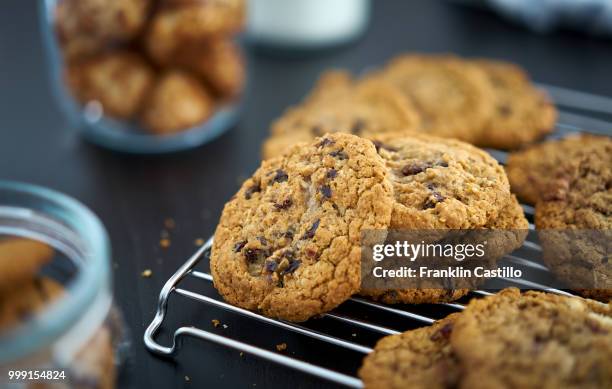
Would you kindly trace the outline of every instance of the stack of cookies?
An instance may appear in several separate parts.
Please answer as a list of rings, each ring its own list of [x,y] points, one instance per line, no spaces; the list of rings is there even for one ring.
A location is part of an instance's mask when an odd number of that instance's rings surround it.
[[[524,201],[536,206],[535,224],[543,247],[543,259],[556,276],[584,296],[598,299],[607,302],[612,300],[612,262],[610,258],[612,247],[612,139],[603,136],[581,135],[543,143],[509,155],[507,169],[513,189]]]
[[[63,286],[52,278],[40,274],[43,266],[50,264],[54,260],[55,250],[43,242],[28,239],[12,237],[2,237],[0,241],[0,337],[4,333],[9,333],[21,325],[33,320],[53,303],[61,299],[66,292]],[[102,325],[93,335],[78,353],[66,374],[74,387],[94,387],[102,389],[111,389],[115,387],[116,370],[111,331],[108,326]],[[37,388],[51,388],[51,384],[36,383]]]
[[[525,72],[515,65],[499,61],[483,60],[467,60],[448,55],[405,55],[393,59],[385,68],[370,73],[358,80],[354,80],[345,72],[330,72],[323,75],[307,98],[300,104],[287,110],[271,127],[271,135],[264,145],[262,153],[264,159],[282,154],[288,144],[311,139],[326,132],[346,132],[362,136],[366,134],[378,134],[391,131],[417,132],[425,134],[458,139],[482,147],[490,147],[502,149],[514,149],[538,140],[553,130],[557,112],[544,93],[533,86]]]
[[[225,206],[215,234],[211,257],[211,270],[216,288],[228,302],[272,317],[295,321],[302,321],[334,308],[358,292],[391,303],[414,303],[448,301],[461,297],[467,291],[450,289],[361,290],[361,232],[369,230],[409,229],[507,229],[515,232],[498,245],[500,256],[522,245],[527,224],[517,200],[512,194],[503,168],[488,154],[464,142],[416,134],[408,137],[402,132],[371,136],[366,127],[363,131],[366,138],[344,133],[332,133],[292,147],[282,156],[266,160]]]
[[[241,30],[245,17],[245,5],[243,0],[198,1],[163,0],[59,0],[55,12],[55,28],[64,58],[66,82],[74,97],[84,105],[91,103],[99,104],[105,116],[128,121],[137,120],[145,130],[158,135],[175,133],[203,123],[210,118],[220,104],[236,99],[242,91],[245,78],[245,70],[241,52],[232,40],[232,36]]]
[[[513,288],[481,299],[473,299],[462,313],[453,314],[430,326],[383,338],[376,346],[374,351],[365,358],[359,374],[366,388],[522,388],[612,388],[612,306],[585,299],[534,292],[522,293]]]

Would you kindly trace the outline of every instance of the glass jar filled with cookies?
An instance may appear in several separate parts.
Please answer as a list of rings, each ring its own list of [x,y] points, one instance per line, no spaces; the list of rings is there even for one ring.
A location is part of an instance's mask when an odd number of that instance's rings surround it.
[[[214,138],[232,126],[237,119],[246,77],[245,62],[236,38],[245,23],[246,7],[244,0],[46,0],[42,10],[43,30],[51,66],[52,79],[58,100],[73,126],[81,129],[87,138],[103,146],[122,151],[149,153],[173,151],[197,146]]]
[[[106,232],[97,217],[81,204],[59,193],[42,188],[13,182],[0,182],[0,387],[47,388],[91,388],[110,389],[116,387],[117,372],[123,358],[127,339],[120,313],[113,305],[110,264],[110,250]]]

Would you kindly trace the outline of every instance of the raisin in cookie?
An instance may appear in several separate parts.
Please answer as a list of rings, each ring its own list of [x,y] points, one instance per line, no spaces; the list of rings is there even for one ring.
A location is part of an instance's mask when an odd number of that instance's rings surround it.
[[[606,139],[599,143],[583,148],[583,154],[570,159],[562,165],[536,205],[535,221],[543,251],[543,259],[557,277],[566,282],[570,287],[579,289],[582,294],[607,301],[612,298],[612,262],[610,258],[612,245],[612,140]]]
[[[264,159],[280,155],[292,145],[304,141],[309,141],[326,133],[341,132],[364,136],[387,132],[391,132],[416,130],[419,120],[410,103],[401,93],[392,86],[383,81],[371,79],[351,82],[337,72],[330,74],[323,74],[322,79],[301,105],[289,109],[271,126],[271,136],[264,144],[262,153]]]
[[[493,89],[494,95],[495,110],[490,118],[486,123],[480,136],[474,143],[481,147],[489,147],[503,149],[514,149],[537,140],[553,131],[556,120],[556,110],[546,94],[532,85],[528,77],[522,69],[515,65],[501,61],[483,60],[472,61],[477,66],[485,73]]]
[[[161,75],[153,87],[151,93],[146,100],[141,115],[141,121],[145,129],[157,135],[172,134],[204,122],[214,113],[214,100],[197,78],[186,72],[175,70],[171,70]]]
[[[242,28],[245,20],[246,13],[244,0],[189,1],[173,0],[162,0],[159,5],[159,9],[152,18],[145,38],[147,51],[154,60],[161,65],[169,63],[183,45],[203,42],[239,32]]]
[[[33,279],[43,265],[50,262],[54,254],[54,250],[49,246],[41,242],[28,239],[16,238],[0,239],[0,291],[12,288],[23,283]]]
[[[482,299],[472,300],[463,313],[456,319],[450,338],[451,346],[460,363],[462,374],[461,387],[472,388],[608,388],[612,386],[612,370],[609,365],[612,360],[612,319],[610,307],[602,304],[597,310],[591,308],[592,303],[577,297],[568,297],[537,292],[520,293],[517,289],[512,288]]]
[[[359,372],[359,376],[362,380],[365,388],[387,388],[392,389],[415,388],[432,389],[457,387],[461,375],[458,361],[455,356],[450,345],[449,339],[453,330],[453,325],[459,314],[453,314],[429,326],[417,329],[397,335],[388,336],[380,340],[376,345],[374,351],[365,358]]]
[[[215,233],[211,259],[211,270],[216,288],[227,301],[244,308],[259,311],[268,316],[294,321],[301,321],[334,308],[360,289],[360,234],[363,229],[383,230],[388,227],[391,215],[392,191],[383,162],[370,141],[348,134],[329,134],[309,144],[296,145],[283,157],[264,161],[261,166],[226,205]]]
[[[122,119],[129,119],[136,115],[141,107],[154,82],[154,72],[141,55],[126,51],[118,51],[89,58],[85,60],[72,63],[67,67],[66,80],[68,85],[75,98],[84,105],[90,102],[98,102],[102,107],[105,115]]]
[[[552,176],[551,172],[557,168],[564,160],[571,159],[573,155],[582,153],[584,148],[590,145],[603,142],[607,138],[589,135],[573,135],[560,140],[547,141],[510,154],[507,161],[506,169],[512,190],[520,200],[529,204],[535,204],[543,191],[547,186]]]
[[[395,200],[391,224],[391,229],[463,229],[483,227],[497,218],[502,208],[511,198],[508,180],[504,171],[497,161],[484,151],[460,141],[417,134],[389,134],[371,137],[380,155],[385,162],[394,190]]]
[[[453,56],[435,55],[404,55],[392,60],[384,70],[376,75],[384,78],[400,89],[411,100],[421,119],[421,130],[431,135],[456,138],[472,143],[476,141],[482,129],[494,112],[494,96],[492,88],[484,72],[474,65]]]

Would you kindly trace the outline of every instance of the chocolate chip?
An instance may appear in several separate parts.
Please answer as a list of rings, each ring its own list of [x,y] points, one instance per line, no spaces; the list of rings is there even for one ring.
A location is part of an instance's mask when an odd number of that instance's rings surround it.
[[[278,267],[278,263],[274,261],[266,261],[264,267],[265,271],[270,273],[276,271],[276,270]]]
[[[334,140],[327,138],[323,138],[319,143],[317,146],[320,147],[326,147],[326,146],[334,144],[335,142]]]
[[[253,194],[261,191],[261,188],[259,183],[258,183],[246,189],[245,193],[245,197],[247,200],[251,198]]]
[[[261,236],[257,238],[260,242],[262,245],[267,246],[268,243],[265,237]]]
[[[453,328],[453,324],[451,323],[447,323],[429,338],[434,341],[437,340],[448,339],[450,336]]]
[[[279,183],[284,182],[286,182],[288,179],[288,174],[284,171],[282,169],[278,169],[274,178],[274,181]]]
[[[246,239],[245,241],[241,241],[236,243],[234,246],[234,252],[239,252],[243,249],[247,242]]]
[[[361,119],[357,119],[354,123],[352,128],[350,132],[354,134],[359,134],[364,130],[366,126],[366,122],[365,121]]]
[[[316,231],[318,228],[320,223],[320,219],[317,219],[312,225],[304,234],[301,239],[312,239],[315,235]]]
[[[280,273],[283,274],[281,275],[290,274],[294,272],[298,269],[301,264],[301,261],[299,260],[292,260],[291,262],[290,260],[289,266]]]
[[[602,257],[601,263],[606,264],[609,262],[609,257],[604,257],[603,259]]]
[[[328,170],[326,176],[329,179],[333,179],[337,176],[337,172],[336,170],[332,168],[333,169]]]
[[[284,233],[284,236],[289,239],[293,239],[294,235],[294,232],[291,230],[289,230]]]
[[[323,185],[320,189],[321,194],[326,198],[329,199],[332,197],[332,191],[330,186],[328,185]]]
[[[498,112],[501,116],[506,117],[507,117],[512,113],[512,109],[510,106],[506,105],[502,105],[498,106]]]
[[[380,150],[380,149],[384,149],[390,151],[396,152],[397,150],[397,148],[392,147],[381,142],[376,140],[375,140],[371,142],[373,143],[375,147],[377,152],[381,151]]]
[[[281,210],[288,209],[293,203],[292,204],[292,199],[288,198],[290,199],[286,199],[280,203],[275,203],[274,206],[277,210]]]
[[[449,166],[447,162],[446,161],[442,161],[438,163],[437,166],[446,167],[448,167]]]
[[[405,166],[401,169],[401,172],[404,176],[408,176],[415,175],[424,171],[430,167],[432,167],[428,164],[420,163],[412,163]]]
[[[344,152],[341,150],[337,150],[329,153],[329,155],[340,160],[344,160],[348,159],[348,155]]]
[[[425,202],[423,206],[424,209],[428,209],[435,208],[436,204],[445,200],[444,196],[441,194],[436,190],[434,185],[428,183],[427,188],[432,192],[430,196]]]
[[[257,249],[246,249],[244,253],[245,257],[248,262],[256,262],[261,253],[261,250]]]

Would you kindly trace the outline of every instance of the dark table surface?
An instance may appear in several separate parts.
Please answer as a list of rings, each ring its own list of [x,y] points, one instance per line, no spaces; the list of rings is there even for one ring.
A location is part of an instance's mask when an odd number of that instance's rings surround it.
[[[175,359],[167,360],[154,357],[146,351],[142,342],[143,331],[153,317],[159,291],[164,282],[195,249],[194,240],[211,236],[224,203],[236,191],[241,180],[256,168],[259,162],[259,146],[266,135],[268,124],[290,104],[299,101],[322,70],[331,67],[344,67],[356,71],[382,63],[395,54],[405,51],[451,52],[463,55],[495,57],[514,61],[525,67],[537,81],[612,96],[612,42],[567,32],[536,36],[487,12],[436,1],[404,1],[376,0],[370,29],[365,37],[353,45],[317,55],[291,59],[248,52],[250,85],[246,98],[246,109],[239,124],[216,141],[194,150],[170,155],[150,157],[121,155],[87,144],[68,128],[51,95],[37,16],[37,1],[3,0],[0,6],[0,178],[23,181],[46,186],[74,196],[95,211],[106,226],[112,242],[116,301],[132,334],[132,354],[123,382],[135,387],[199,387],[223,385],[229,387],[297,387],[330,386],[324,382],[248,356],[240,357],[237,352],[196,340],[188,340]],[[348,373],[355,372],[360,360],[354,353],[345,353],[315,341],[258,325],[218,310],[175,299],[167,329],[173,330],[180,324],[193,324],[238,338],[272,350],[277,343],[287,342],[290,355],[319,363]],[[176,228],[171,231],[171,247],[165,250],[159,247],[160,234],[168,217],[175,219]],[[214,317],[229,325],[227,329],[212,329],[210,322]],[[363,343],[372,345],[377,337],[359,333]],[[140,277],[144,268],[153,270],[152,278]],[[339,329],[341,336],[350,338],[351,329]],[[397,328],[406,327],[399,321]]]

